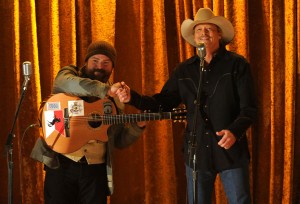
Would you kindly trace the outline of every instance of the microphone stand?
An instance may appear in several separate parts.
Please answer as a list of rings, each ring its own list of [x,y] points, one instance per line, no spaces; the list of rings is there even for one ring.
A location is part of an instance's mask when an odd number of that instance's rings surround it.
[[[197,154],[197,147],[196,132],[197,118],[200,108],[200,102],[202,87],[203,75],[204,67],[205,59],[204,61],[205,53],[205,48],[203,44],[203,47],[198,48],[200,60],[200,64],[199,68],[200,74],[199,79],[199,83],[197,91],[197,97],[195,101],[194,102],[195,106],[195,110],[193,120],[193,125],[190,139],[193,141],[189,141],[189,163],[191,160],[192,157],[193,159],[193,204],[197,204],[198,200],[197,183],[197,157],[196,152]],[[201,51],[203,52],[204,49],[204,55]]]
[[[27,84],[30,79],[28,78],[26,78],[24,82],[21,94],[17,107],[14,117],[14,119],[12,127],[9,134],[8,135],[6,145],[7,160],[8,166],[8,204],[12,204],[13,202],[13,170],[14,166],[13,161],[13,145],[12,141],[15,136],[13,132],[15,127],[17,118],[20,110],[21,105],[25,95],[27,88]]]

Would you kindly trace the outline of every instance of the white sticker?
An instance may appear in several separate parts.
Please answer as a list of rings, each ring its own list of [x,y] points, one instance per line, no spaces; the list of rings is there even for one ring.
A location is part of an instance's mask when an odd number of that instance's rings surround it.
[[[69,113],[69,117],[76,116],[84,116],[84,101],[82,100],[76,100],[74,101],[68,101],[68,107]]]

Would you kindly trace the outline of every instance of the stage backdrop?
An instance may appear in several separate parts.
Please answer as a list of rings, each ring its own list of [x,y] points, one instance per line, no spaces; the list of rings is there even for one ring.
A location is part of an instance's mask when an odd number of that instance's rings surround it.
[[[105,40],[114,44],[118,53],[116,66],[112,80],[117,81],[123,80],[136,90],[143,94],[153,94],[159,91],[176,65],[194,54],[194,49],[181,38],[180,26],[184,19],[192,19],[197,10],[202,7],[209,7],[218,15],[225,15],[235,26],[235,36],[228,48],[244,56],[250,61],[256,88],[259,108],[257,121],[248,132],[251,154],[251,187],[253,203],[276,204],[299,203],[300,135],[299,93],[300,81],[299,50],[300,46],[299,15],[300,0],[238,0],[89,0],[0,0],[0,66],[2,79],[0,83],[1,135],[0,202],[4,203],[8,201],[9,178],[13,180],[13,203],[43,203],[43,166],[29,158],[30,152],[39,134],[37,123],[39,103],[50,94],[54,77],[62,66],[70,64],[83,65],[86,48],[92,40]],[[127,149],[114,151],[114,164],[115,193],[109,201],[113,204],[184,204],[186,197],[185,180],[182,150],[184,124],[170,121],[154,121],[149,123],[145,132],[137,142]],[[33,64],[33,72],[14,129],[13,123],[22,91],[21,87],[24,80],[22,73],[22,64],[25,60]],[[12,148],[8,155],[13,157],[13,176],[9,177],[6,146],[8,136],[11,131],[14,135]],[[218,177],[213,203],[222,204],[227,203]],[[126,112],[137,112],[134,108],[127,107]]]

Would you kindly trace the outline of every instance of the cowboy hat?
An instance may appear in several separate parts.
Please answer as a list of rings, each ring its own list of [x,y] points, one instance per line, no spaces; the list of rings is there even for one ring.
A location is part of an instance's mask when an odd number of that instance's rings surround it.
[[[234,30],[233,26],[230,21],[225,18],[222,16],[215,16],[211,10],[212,9],[206,8],[200,8],[196,14],[194,21],[190,19],[184,20],[181,26],[181,33],[184,39],[189,43],[195,47],[197,47],[197,45],[194,40],[194,30],[193,30],[196,25],[202,23],[209,23],[217,25],[221,30],[222,32],[222,40],[227,44],[233,39],[234,35]]]

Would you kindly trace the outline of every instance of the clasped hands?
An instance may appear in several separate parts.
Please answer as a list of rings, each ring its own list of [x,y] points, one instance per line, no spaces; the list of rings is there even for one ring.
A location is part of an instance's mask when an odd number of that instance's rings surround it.
[[[123,82],[118,82],[113,84],[108,91],[107,94],[108,95],[112,97],[118,97],[120,101],[120,102],[124,103],[128,103],[130,100],[131,98],[129,85],[128,87],[125,83],[126,82],[121,81]]]
[[[123,82],[119,82],[115,83],[111,86],[110,87],[107,93],[107,95],[111,96],[112,97],[118,97],[120,102],[124,103],[128,103],[129,102],[131,98],[130,91],[130,87],[125,84],[125,82],[121,81]],[[144,128],[146,126],[146,122],[144,121],[140,121],[142,122],[137,122],[137,125],[142,128]]]

